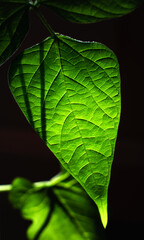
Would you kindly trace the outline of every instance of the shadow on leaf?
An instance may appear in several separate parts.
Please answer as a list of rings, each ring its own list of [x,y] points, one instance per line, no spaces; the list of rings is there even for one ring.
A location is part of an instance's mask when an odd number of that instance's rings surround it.
[[[12,189],[10,193],[10,200],[14,207],[20,210],[22,217],[33,222],[28,229],[27,233],[28,239],[33,240],[61,239],[62,240],[68,239],[73,240],[73,239],[82,240],[84,239],[89,240],[100,240],[104,239],[104,234],[96,206],[81,187],[77,184],[73,186],[69,189],[64,187],[60,187],[57,185],[53,187],[49,188],[44,188],[38,189],[31,183],[27,180],[20,178],[14,180]]]

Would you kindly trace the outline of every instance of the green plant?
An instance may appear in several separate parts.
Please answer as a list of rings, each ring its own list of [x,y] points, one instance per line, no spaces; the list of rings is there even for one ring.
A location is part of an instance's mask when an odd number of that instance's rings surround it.
[[[59,236],[62,240],[69,236],[71,230],[71,239],[76,236],[79,239],[97,239],[98,229],[95,230],[94,220],[95,216],[95,207],[85,192],[92,198],[98,207],[102,222],[105,228],[107,223],[107,194],[111,168],[112,163],[120,113],[120,81],[118,65],[116,58],[112,51],[100,43],[81,42],[55,33],[44,19],[38,9],[40,3],[50,7],[67,19],[71,21],[85,23],[123,15],[133,10],[141,1],[120,1],[120,6],[116,5],[116,1],[112,1],[108,7],[106,1],[90,1],[89,5],[86,1],[64,1],[24,1],[0,1],[0,13],[3,14],[6,7],[8,8],[6,19],[2,19],[1,26],[2,31],[1,58],[1,63],[12,54],[19,45],[27,32],[28,26],[28,22],[27,17],[29,8],[33,8],[46,26],[51,34],[51,36],[41,43],[31,48],[26,50],[15,59],[12,64],[10,69],[9,76],[10,88],[17,102],[28,120],[35,130],[60,161],[64,168],[61,175],[48,182],[32,184],[26,180],[22,179],[17,179],[13,182],[13,186],[10,195],[10,199],[14,206],[21,210],[22,214],[25,218],[33,220],[33,224],[28,231],[28,239],[46,239],[49,237],[54,239],[54,230],[59,230]],[[61,223],[68,231],[63,230],[57,219],[63,219]],[[3,186],[4,191],[12,188]],[[69,222],[71,217],[74,223]],[[20,25],[24,26],[24,30]],[[33,208],[38,205],[39,207]]]

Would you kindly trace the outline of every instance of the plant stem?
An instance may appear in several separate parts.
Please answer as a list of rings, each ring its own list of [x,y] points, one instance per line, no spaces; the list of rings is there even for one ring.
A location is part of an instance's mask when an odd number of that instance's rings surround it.
[[[34,6],[38,6],[39,4],[38,0],[29,0],[29,4],[33,7]]]
[[[13,185],[0,185],[0,192],[6,192],[11,190],[12,186]]]
[[[71,175],[67,172],[63,174],[59,174],[55,176],[49,181],[38,182],[34,183],[34,187],[40,188],[47,187],[51,187],[58,184],[59,183],[67,179],[67,178]]]
[[[56,34],[48,23],[45,18],[42,14],[37,7],[33,6],[33,8],[35,11],[37,15],[43,23],[51,35],[56,37]]]
[[[71,175],[67,172],[63,174],[59,174],[53,177],[51,180],[47,181],[37,182],[33,183],[33,186],[36,188],[43,188],[48,187],[48,188],[58,184],[63,181],[67,179],[67,178]],[[12,189],[12,185],[8,185],[10,184],[6,185],[0,185],[0,192],[7,192],[11,190]]]

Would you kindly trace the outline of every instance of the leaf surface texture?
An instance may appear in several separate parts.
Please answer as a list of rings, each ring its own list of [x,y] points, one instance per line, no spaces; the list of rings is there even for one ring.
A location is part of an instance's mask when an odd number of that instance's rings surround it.
[[[56,38],[50,37],[41,43],[31,48],[26,50],[19,56],[12,63],[9,75],[10,88],[17,102],[27,119],[35,130],[69,173],[80,183],[89,195],[97,204],[104,227],[107,223],[107,194],[114,151],[120,115],[120,83],[119,68],[117,60],[112,51],[102,44],[93,42],[82,42],[58,34]]]
[[[144,0],[68,0],[70,1],[64,0],[39,0],[39,2],[51,8],[57,13],[61,15],[63,17],[72,22],[83,23],[87,23],[100,21],[106,19],[115,18],[120,17],[129,13],[139,6],[140,6],[140,4],[144,2]]]

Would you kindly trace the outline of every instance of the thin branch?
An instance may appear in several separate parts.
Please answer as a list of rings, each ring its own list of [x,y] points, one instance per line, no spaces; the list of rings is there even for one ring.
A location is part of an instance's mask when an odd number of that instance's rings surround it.
[[[55,176],[50,180],[49,181],[45,181],[37,182],[33,183],[33,186],[36,188],[48,188],[54,186],[67,179],[67,178],[71,175],[67,172],[63,174],[59,174]],[[7,192],[11,190],[12,189],[12,185],[8,184],[9,185],[0,185],[0,192]]]
[[[44,16],[42,14],[37,7],[33,6],[33,8],[37,15],[45,26],[51,35],[57,37],[55,32],[54,31],[48,23]]]
[[[0,192],[6,192],[11,190],[12,186],[13,185],[0,185]]]

